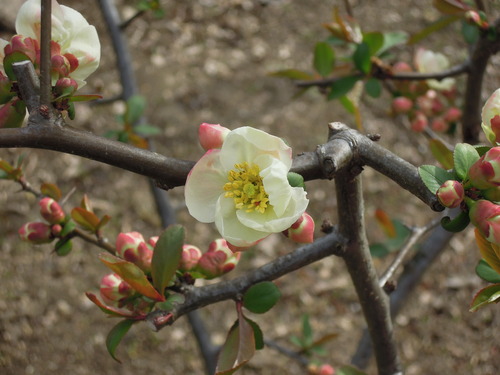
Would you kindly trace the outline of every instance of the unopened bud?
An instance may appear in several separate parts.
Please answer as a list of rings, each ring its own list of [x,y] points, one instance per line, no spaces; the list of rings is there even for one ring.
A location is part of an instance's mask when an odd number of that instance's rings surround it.
[[[197,270],[201,273],[205,275],[208,280],[222,275],[234,269],[240,259],[241,253],[233,253],[224,239],[219,239],[214,241],[210,244],[207,252],[202,255],[197,264]]]
[[[458,207],[462,203],[465,194],[463,186],[460,181],[449,180],[444,182],[438,190],[436,194],[438,199],[443,206],[450,208]]]
[[[480,200],[468,204],[470,205],[469,216],[471,221],[488,241],[497,245],[500,245],[500,206],[487,200]]]
[[[470,181],[474,187],[479,189],[500,188],[500,146],[492,148],[488,151],[477,161],[471,166],[468,173]]]
[[[432,130],[436,132],[446,132],[449,128],[449,123],[446,121],[441,117],[437,117],[432,120],[431,125]]]
[[[428,125],[428,120],[426,116],[421,112],[417,112],[417,114],[416,114],[411,122],[411,129],[416,132],[422,132]]]
[[[151,272],[151,264],[153,253],[153,249],[150,244],[146,244],[142,235],[137,232],[130,232],[128,233],[120,233],[117,238],[116,243],[116,251],[119,256],[128,261],[135,264],[146,273]]]
[[[48,197],[44,197],[46,198],[41,199],[39,203],[40,208],[40,212],[43,218],[51,224],[59,224],[64,221],[66,216],[63,210],[59,204],[53,199]]]
[[[18,232],[21,239],[25,241],[30,242],[34,244],[39,244],[48,243],[53,240],[51,229],[51,227],[45,223],[41,222],[29,222],[20,228]]]
[[[227,134],[229,134],[230,130],[218,124],[214,124],[202,123],[199,128],[198,134],[200,143],[202,147],[206,150],[217,148],[221,148]]]
[[[100,288],[100,294],[102,298],[107,304],[121,307],[125,301],[135,293],[134,289],[117,274],[116,273],[112,273],[105,276],[101,279]]]
[[[447,122],[454,122],[458,121],[461,117],[462,115],[462,111],[459,109],[455,107],[452,107],[447,110],[445,115],[444,118]]]
[[[314,221],[310,215],[304,212],[301,217],[288,229],[282,232],[284,235],[288,237],[295,242],[300,243],[312,243],[314,238],[314,230],[315,226]]]
[[[180,270],[184,272],[189,271],[193,269],[197,266],[198,262],[202,256],[201,250],[197,247],[189,244],[184,244],[182,250],[182,255],[179,267],[179,271]]]
[[[392,102],[392,106],[394,113],[400,114],[403,113],[408,113],[413,107],[413,101],[410,99],[406,97],[395,97]]]
[[[55,86],[56,94],[59,95],[64,95],[62,94],[70,95],[74,93],[78,88],[78,84],[77,83],[74,79],[67,77],[62,77],[64,78],[59,78],[56,82]]]

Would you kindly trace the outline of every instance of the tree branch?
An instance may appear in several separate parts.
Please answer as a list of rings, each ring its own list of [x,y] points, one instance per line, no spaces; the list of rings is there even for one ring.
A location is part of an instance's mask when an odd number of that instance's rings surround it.
[[[333,232],[317,240],[311,244],[300,247],[294,251],[278,258],[263,266],[244,275],[229,281],[224,281],[207,286],[186,288],[185,298],[185,302],[175,307],[173,311],[158,310],[151,313],[147,319],[148,323],[157,331],[167,325],[171,324],[181,316],[189,312],[214,303],[230,299],[234,299],[243,293],[251,286],[259,282],[275,280],[280,277],[328,256],[332,255],[343,256],[345,252],[345,240],[335,229]],[[164,318],[170,314],[174,317],[166,322]]]

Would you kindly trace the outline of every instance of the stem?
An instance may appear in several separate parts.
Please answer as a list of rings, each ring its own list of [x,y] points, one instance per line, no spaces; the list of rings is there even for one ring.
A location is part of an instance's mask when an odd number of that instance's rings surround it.
[[[51,25],[51,12],[52,0],[41,0],[41,19],[40,54],[40,73],[41,77],[40,96],[40,106],[46,106],[46,108],[50,108],[51,100],[51,90],[52,86],[51,79]],[[50,116],[50,111],[48,113]]]
[[[375,352],[377,367],[379,375],[390,375],[401,374],[401,370],[395,341],[393,337],[393,328],[390,314],[388,297],[379,285],[377,276],[370,253],[364,225],[364,205],[362,195],[361,180],[360,176],[355,176],[349,171],[344,170],[335,177],[338,207],[339,227],[340,234],[348,239],[344,260],[354,285],[363,311]]]

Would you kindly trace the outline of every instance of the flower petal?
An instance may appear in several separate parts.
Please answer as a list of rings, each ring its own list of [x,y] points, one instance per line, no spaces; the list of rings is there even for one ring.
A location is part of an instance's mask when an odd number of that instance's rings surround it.
[[[213,222],[215,218],[216,204],[220,196],[224,194],[223,186],[227,181],[227,176],[220,163],[220,150],[213,149],[206,152],[189,173],[185,187],[185,195],[186,205],[191,215],[198,220],[206,223]]]

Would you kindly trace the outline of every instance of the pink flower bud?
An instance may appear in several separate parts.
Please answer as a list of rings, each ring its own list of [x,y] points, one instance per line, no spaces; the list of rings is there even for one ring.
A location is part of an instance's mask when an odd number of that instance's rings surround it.
[[[221,148],[225,138],[230,131],[229,129],[222,126],[218,124],[214,124],[202,123],[199,128],[198,134],[200,143],[202,147],[206,150],[217,148]]]
[[[135,264],[146,273],[151,272],[151,263],[153,252],[151,245],[146,244],[142,235],[137,232],[130,232],[128,233],[120,233],[117,238],[116,243],[116,253],[124,259]]]
[[[397,97],[393,99],[392,104],[392,108],[394,112],[398,114],[402,113],[406,113],[410,111],[413,107],[413,101],[410,99],[406,97]]]
[[[459,109],[455,107],[452,107],[448,109],[444,117],[444,119],[448,122],[454,122],[458,121],[461,117],[462,115],[462,111]]]
[[[131,297],[135,293],[134,289],[117,274],[116,273],[112,273],[105,276],[101,279],[100,288],[100,294],[103,300],[109,305],[121,307],[127,298]]]
[[[225,239],[217,239],[210,244],[207,252],[202,255],[197,264],[197,270],[206,276],[207,279],[211,279],[222,275],[234,269],[240,259],[241,253],[233,253],[229,248]]]
[[[450,208],[458,207],[464,199],[464,189],[462,184],[458,181],[453,180],[449,180],[444,182],[438,190],[436,194],[438,199],[443,206]]]
[[[331,365],[327,364],[323,364],[319,369],[319,375],[333,375],[335,374],[335,370]]]
[[[155,237],[151,237],[148,241],[148,244],[154,249],[159,238],[159,236],[153,236]]]
[[[59,224],[63,222],[66,216],[63,210],[59,204],[53,199],[48,197],[44,197],[46,198],[41,199],[39,203],[41,216],[51,224]]]
[[[428,125],[428,120],[426,116],[421,112],[417,112],[412,121],[411,122],[411,129],[416,132],[422,132]]]
[[[29,37],[25,37],[21,35],[16,35],[11,38],[10,44],[7,44],[4,49],[5,55],[6,57],[15,52],[19,52],[27,56],[31,62],[35,64],[37,60],[37,55],[39,54],[40,50],[38,41]]]
[[[201,250],[195,246],[191,245],[185,244],[182,249],[182,256],[181,261],[179,266],[179,270],[184,271],[189,271],[195,268],[199,261],[202,256]]]
[[[55,89],[57,94],[59,95],[66,94],[70,94],[70,95],[75,92],[78,88],[78,85],[76,81],[68,77],[64,77],[58,79],[55,84]]]
[[[432,130],[433,130],[436,132],[446,132],[449,128],[449,123],[446,121],[441,117],[437,117],[432,120],[431,125]]]
[[[493,147],[488,151],[476,162],[471,166],[468,173],[470,181],[475,188],[482,189],[496,188],[500,187],[500,147]]]
[[[397,73],[402,72],[400,73],[407,72],[412,72],[413,70],[411,66],[408,63],[399,61],[395,63],[392,68],[393,72]]]
[[[470,208],[469,215],[471,221],[488,241],[497,245],[500,245],[500,206],[492,202],[485,200],[480,200],[472,203]]]
[[[55,55],[51,57],[52,74],[53,72],[58,78],[67,77],[71,71],[71,67],[70,63],[64,56],[60,55]]]
[[[41,222],[29,222],[20,228],[18,232],[21,239],[25,241],[37,244],[50,243],[53,239],[51,229],[51,227],[45,223]]]
[[[490,97],[486,102],[482,110],[482,128],[485,133],[488,140],[493,144],[500,143],[500,89],[497,89]]]
[[[311,216],[304,212],[301,217],[288,229],[283,232],[284,235],[288,237],[295,242],[300,243],[312,243],[313,241],[315,224]]]
[[[51,232],[54,237],[58,237],[61,233],[62,231],[62,227],[60,224],[56,224],[51,226]]]

